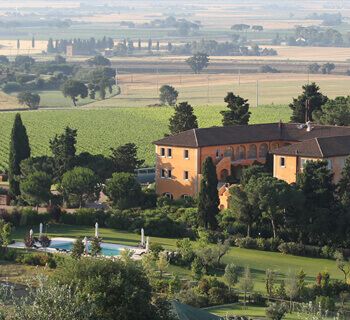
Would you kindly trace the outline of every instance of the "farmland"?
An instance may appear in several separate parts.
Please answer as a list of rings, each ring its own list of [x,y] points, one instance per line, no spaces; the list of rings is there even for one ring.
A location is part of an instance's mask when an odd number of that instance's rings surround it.
[[[32,155],[40,155],[49,153],[49,139],[62,131],[66,125],[78,129],[78,152],[87,151],[94,153],[109,154],[109,148],[129,142],[135,142],[139,148],[139,155],[150,165],[154,165],[154,148],[151,142],[164,136],[167,131],[168,120],[173,111],[171,107],[151,107],[129,108],[122,107],[120,108],[113,108],[62,110],[53,110],[22,112],[22,117],[28,132],[32,148]],[[291,113],[286,106],[266,106],[252,109],[251,123],[263,123],[282,120],[287,122]],[[8,151],[10,132],[15,113],[0,113],[0,134],[2,138],[0,146],[0,164],[3,168],[7,166]],[[224,107],[213,105],[209,106],[198,106],[194,108],[201,127],[220,125],[221,117],[219,112]]]

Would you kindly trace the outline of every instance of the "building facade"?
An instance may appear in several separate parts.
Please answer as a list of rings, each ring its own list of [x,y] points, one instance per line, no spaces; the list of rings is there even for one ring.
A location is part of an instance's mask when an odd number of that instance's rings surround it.
[[[166,195],[173,199],[179,199],[185,197],[197,197],[199,190],[203,162],[207,157],[211,157],[216,166],[217,175],[219,180],[218,191],[221,197],[227,196],[227,182],[240,178],[242,168],[258,163],[264,164],[267,160],[268,155],[274,153],[275,162],[280,160],[281,155],[273,152],[315,138],[334,136],[334,137],[350,135],[350,127],[344,127],[294,124],[290,123],[286,124],[278,123],[251,125],[242,125],[227,127],[218,127],[195,129],[189,130],[154,142],[156,154],[156,191],[158,195]],[[275,177],[294,183],[296,174],[299,169],[298,160],[292,155],[283,155],[287,170],[275,167]]]

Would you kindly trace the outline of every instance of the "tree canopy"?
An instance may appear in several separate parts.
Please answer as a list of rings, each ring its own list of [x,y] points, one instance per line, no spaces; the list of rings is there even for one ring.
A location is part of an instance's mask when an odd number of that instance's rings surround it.
[[[241,125],[248,124],[250,118],[249,105],[248,100],[241,97],[235,95],[230,91],[225,98],[225,102],[227,103],[227,108],[231,110],[227,111],[222,111],[220,112],[223,117],[222,122],[224,126]]]
[[[159,99],[162,104],[167,104],[171,106],[174,106],[177,100],[178,96],[178,92],[173,86],[167,85],[163,85],[160,89]]]
[[[193,111],[193,107],[187,102],[183,102],[174,107],[175,113],[171,117],[169,120],[169,129],[171,134],[175,134],[188,130],[196,128],[198,128],[198,123],[197,118],[194,114]]]
[[[186,62],[196,74],[200,73],[203,69],[207,67],[209,63],[209,56],[205,53],[196,53],[191,57],[186,60]]]
[[[135,207],[139,205],[141,196],[142,194],[140,185],[136,179],[134,174],[122,172],[120,173],[113,173],[112,178],[107,181],[105,191],[108,196],[113,202],[115,206],[121,209],[125,209]]]
[[[75,80],[69,79],[64,84],[62,90],[63,96],[71,98],[71,99],[75,107],[77,104],[78,99],[79,95],[82,100],[88,96],[88,89],[86,85],[83,82]]]
[[[322,105],[320,110],[316,110],[313,114],[313,117],[316,122],[321,124],[328,125],[346,126],[350,125],[350,96],[346,97],[337,97],[333,99],[328,100],[324,105]]]
[[[202,167],[202,178],[200,184],[200,189],[198,199],[198,218],[199,224],[207,229],[209,228],[215,230],[217,227],[217,216],[219,212],[219,203],[220,203],[217,189],[218,181],[216,171],[216,167],[211,157],[207,157],[204,161]]]
[[[20,185],[21,196],[25,201],[31,205],[38,206],[43,203],[47,203],[51,197],[51,190],[50,192],[52,182],[50,176],[44,172],[39,171],[29,174],[28,176],[21,180]]]
[[[112,153],[110,157],[113,163],[114,171],[117,172],[121,172],[134,173],[135,169],[136,169],[143,165],[144,160],[138,159],[137,154],[137,146],[133,143],[127,143],[127,144],[119,146],[116,148],[112,148],[110,149]]]
[[[35,93],[27,92],[22,92],[17,95],[18,102],[21,104],[27,105],[30,109],[35,109],[39,106],[40,102],[40,95]]]
[[[319,111],[323,105],[327,102],[328,98],[319,91],[321,89],[315,84],[317,83],[313,83],[302,86],[303,92],[298,98],[294,98],[292,103],[289,106],[292,110],[291,122],[301,123],[305,123],[307,119],[307,121],[313,121],[313,112]]]
[[[72,203],[77,202],[80,208],[87,200],[93,201],[98,199],[101,188],[99,184],[99,179],[91,169],[87,168],[80,167],[76,167],[71,170],[64,173],[62,179],[62,181],[60,185],[60,189],[62,189],[65,199]]]
[[[29,141],[25,126],[23,125],[21,117],[18,112],[15,117],[14,122],[11,133],[9,157],[9,192],[11,196],[16,197],[20,195],[19,178],[21,174],[21,170],[20,165],[22,161],[30,157],[30,148]]]

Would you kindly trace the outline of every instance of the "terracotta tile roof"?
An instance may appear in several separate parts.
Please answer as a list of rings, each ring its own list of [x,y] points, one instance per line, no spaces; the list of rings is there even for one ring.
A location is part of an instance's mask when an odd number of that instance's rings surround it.
[[[281,155],[295,155],[316,158],[325,158],[337,156],[346,156],[350,155],[350,135],[345,136],[321,137],[307,140],[287,146],[278,149],[273,151],[274,154]]]
[[[157,145],[174,146],[194,148],[208,146],[214,146],[234,144],[240,144],[267,141],[274,141],[278,140],[295,142],[302,141],[318,137],[324,137],[350,135],[350,127],[312,125],[312,131],[307,131],[304,125],[292,123],[270,123],[268,124],[241,125],[226,127],[216,127],[193,129],[172,136],[168,136],[153,143]]]

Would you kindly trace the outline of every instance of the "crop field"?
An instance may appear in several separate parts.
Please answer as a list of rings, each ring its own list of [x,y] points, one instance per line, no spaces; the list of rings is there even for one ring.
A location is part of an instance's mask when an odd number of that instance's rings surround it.
[[[320,75],[288,74],[256,74],[250,75],[224,74],[199,74],[201,75],[187,74],[182,75],[174,74],[161,75],[147,74],[119,75],[119,82],[122,94],[107,100],[92,103],[88,106],[95,107],[132,107],[153,105],[158,103],[159,89],[162,85],[167,84],[174,86],[179,91],[179,96],[178,101],[187,101],[194,105],[225,105],[224,98],[228,91],[232,91],[249,100],[251,106],[257,106],[257,91],[258,93],[258,106],[272,104],[278,105],[291,103],[292,97],[296,97],[302,92],[302,86],[308,82],[315,81],[321,88],[322,92],[331,97],[349,94],[350,78],[346,76]]]
[[[146,160],[146,164],[153,165],[155,161],[154,156],[154,147],[152,141],[162,138],[168,130],[168,120],[174,110],[170,107],[151,107],[129,108],[107,108],[85,109],[28,111],[21,113],[23,121],[27,128],[32,149],[32,155],[41,155],[49,153],[49,140],[57,133],[61,133],[66,125],[78,129],[78,151],[88,151],[95,154],[109,154],[109,149],[128,142],[135,142],[139,148],[139,156]],[[286,106],[264,106],[252,109],[251,123],[258,123],[275,122],[281,120],[288,121],[291,113]],[[0,113],[0,134],[2,138],[0,144],[0,167],[7,167],[9,139],[15,112]],[[221,117],[219,113],[224,107],[211,105],[212,106],[199,106],[194,108],[201,127],[220,125]]]

